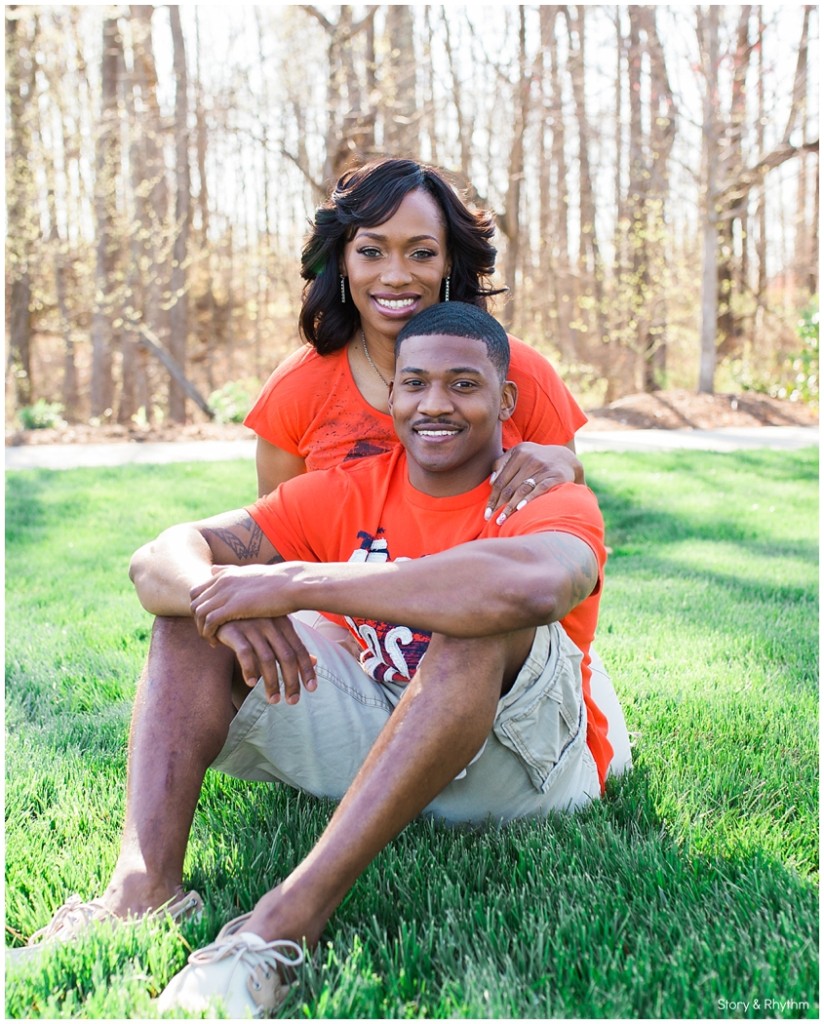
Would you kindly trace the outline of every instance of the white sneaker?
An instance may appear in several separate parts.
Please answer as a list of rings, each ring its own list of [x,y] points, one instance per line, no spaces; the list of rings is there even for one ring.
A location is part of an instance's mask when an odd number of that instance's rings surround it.
[[[52,944],[70,942],[83,935],[97,922],[106,922],[118,926],[141,920],[140,916],[121,918],[111,912],[98,900],[85,902],[75,893],[55,912],[50,922],[33,934],[25,946],[5,949],[5,958],[7,965],[30,961],[40,955],[45,947]],[[196,891],[191,891],[179,898],[173,899],[150,913],[149,917],[162,919],[167,915],[177,922],[200,917],[203,909],[203,901]]]
[[[231,921],[224,926],[213,943],[191,954],[186,967],[175,975],[155,1002],[160,1013],[175,1010],[201,1012],[212,1009],[218,1002],[230,1019],[268,1017],[284,999],[290,985],[280,978],[279,967],[294,968],[305,962],[301,946],[290,940],[266,941],[255,933],[240,930],[252,915],[248,913]]]

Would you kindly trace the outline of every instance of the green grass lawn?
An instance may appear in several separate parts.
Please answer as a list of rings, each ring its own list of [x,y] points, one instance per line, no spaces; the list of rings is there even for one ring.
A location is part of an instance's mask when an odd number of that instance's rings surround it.
[[[321,947],[280,1013],[295,1018],[638,1018],[818,1017],[818,450],[796,452],[593,454],[586,458],[589,481],[602,500],[611,552],[597,646],[615,682],[636,740],[634,772],[609,786],[606,800],[578,815],[473,832],[415,822],[371,865],[332,920]],[[253,500],[253,465],[241,462],[8,474],[6,596],[6,943],[12,945],[42,925],[72,891],[90,899],[103,889],[114,863],[124,802],[125,753],[130,702],[148,643],[150,619],[139,607],[126,574],[132,550],[170,523],[220,511]],[[144,1018],[153,1016],[150,1000],[183,964],[190,948],[209,942],[225,919],[246,910],[308,851],[329,816],[331,805],[290,791],[208,775],[187,858],[188,881],[208,900],[204,919],[181,927],[145,923],[56,951],[6,979],[6,1016],[13,1018]]]

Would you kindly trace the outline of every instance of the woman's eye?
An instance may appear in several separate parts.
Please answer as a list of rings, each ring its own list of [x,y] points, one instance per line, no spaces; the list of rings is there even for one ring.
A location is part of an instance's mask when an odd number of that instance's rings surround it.
[[[417,260],[424,260],[434,258],[435,254],[432,250],[424,249],[417,249],[412,254],[413,258]]]
[[[378,248],[371,246],[364,246],[357,250],[360,255],[370,258],[376,257],[380,255],[380,251]]]

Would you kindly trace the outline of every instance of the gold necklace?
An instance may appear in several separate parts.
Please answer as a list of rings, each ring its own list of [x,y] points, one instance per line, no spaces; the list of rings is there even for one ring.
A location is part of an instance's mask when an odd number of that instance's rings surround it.
[[[361,329],[360,333],[361,337],[362,345],[364,351],[368,362],[377,375],[388,389],[392,386],[383,375],[374,362],[368,348],[363,330]]]

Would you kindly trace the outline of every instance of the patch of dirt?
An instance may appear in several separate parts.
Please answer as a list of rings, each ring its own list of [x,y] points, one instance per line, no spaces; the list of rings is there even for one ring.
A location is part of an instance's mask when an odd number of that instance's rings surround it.
[[[89,424],[72,424],[59,428],[7,431],[5,439],[6,446],[53,444],[70,444],[164,442],[247,440],[254,437],[253,432],[241,424],[221,424],[209,422],[182,425],[177,424],[143,427],[107,424],[93,426]]]
[[[704,395],[684,390],[672,390],[648,394],[642,393],[626,396],[605,407],[587,410],[589,421],[582,430],[649,429],[713,429],[721,427],[751,428],[765,426],[812,426],[819,423],[818,409],[803,404],[753,393]],[[72,424],[61,428],[6,432],[5,445],[67,444],[217,440],[245,440],[255,435],[241,424],[221,424],[201,422],[184,425],[167,424],[162,426],[141,428],[113,424],[105,425]]]
[[[726,427],[749,428],[768,426],[813,426],[819,423],[818,409],[804,404],[753,393],[707,395],[683,390],[672,390],[652,393],[640,393],[622,397],[606,407],[587,410],[589,420],[582,430],[649,429],[713,429]]]

